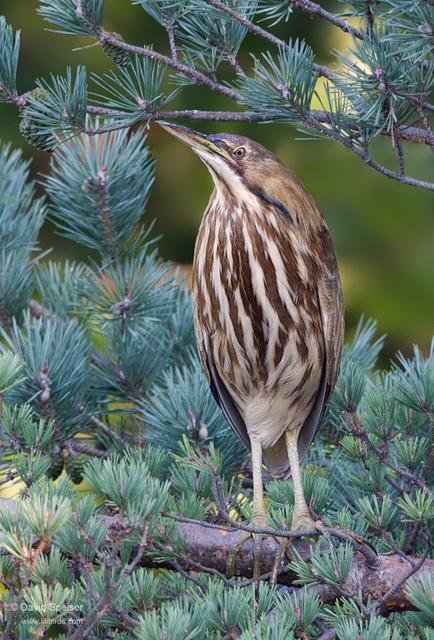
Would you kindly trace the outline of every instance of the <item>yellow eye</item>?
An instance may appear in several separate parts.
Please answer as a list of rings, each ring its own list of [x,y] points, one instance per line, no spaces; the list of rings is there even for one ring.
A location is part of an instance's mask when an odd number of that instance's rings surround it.
[[[239,147],[233,151],[233,155],[238,159],[241,159],[245,157],[246,153],[246,149],[243,147]]]

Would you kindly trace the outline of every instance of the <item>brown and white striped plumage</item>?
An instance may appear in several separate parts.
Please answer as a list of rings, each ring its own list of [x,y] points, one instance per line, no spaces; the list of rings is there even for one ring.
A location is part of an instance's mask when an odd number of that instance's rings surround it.
[[[248,447],[252,438],[261,443],[265,463],[274,476],[283,477],[290,471],[284,433],[290,431],[298,435],[299,458],[303,456],[318,428],[328,398],[336,380],[342,346],[343,330],[343,305],[336,257],[326,225],[312,198],[281,161],[264,147],[244,137],[230,135],[187,137],[190,130],[166,124],[168,130],[188,143],[207,165],[214,179],[215,188],[205,212],[196,243],[193,270],[193,293],[196,335],[203,364],[215,396],[231,426]]]

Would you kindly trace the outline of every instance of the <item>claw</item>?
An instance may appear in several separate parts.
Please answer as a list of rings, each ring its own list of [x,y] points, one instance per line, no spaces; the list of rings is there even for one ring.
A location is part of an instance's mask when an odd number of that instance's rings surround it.
[[[262,551],[261,536],[262,535],[250,532],[244,532],[229,554],[226,564],[226,573],[229,578],[234,576],[236,558],[244,544],[252,537],[253,542],[253,579],[256,584],[259,584],[260,576],[260,571],[262,556]]]
[[[251,536],[252,534],[245,531],[241,536],[238,542],[236,543],[228,556],[226,567],[226,573],[229,578],[234,577],[235,563],[236,557],[245,543]]]
[[[270,579],[270,584],[273,585],[277,584],[278,571],[283,560],[286,554],[288,549],[291,545],[290,540],[284,537],[280,542],[278,551],[276,555],[274,560],[273,567]]]

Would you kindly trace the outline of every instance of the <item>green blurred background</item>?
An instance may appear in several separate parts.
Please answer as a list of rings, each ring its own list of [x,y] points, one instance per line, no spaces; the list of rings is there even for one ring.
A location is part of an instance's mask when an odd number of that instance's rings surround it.
[[[347,151],[331,142],[298,140],[300,136],[295,127],[287,125],[262,125],[216,124],[204,122],[192,125],[204,131],[229,131],[245,134],[261,142],[278,154],[295,172],[316,199],[331,229],[338,255],[342,275],[346,305],[347,329],[350,333],[361,313],[378,320],[380,331],[388,334],[385,356],[391,356],[398,348],[408,354],[414,341],[427,350],[434,326],[434,194],[404,186],[380,176]],[[191,152],[154,125],[149,134],[149,143],[156,161],[156,181],[144,219],[156,219],[155,230],[163,235],[159,248],[163,257],[181,263],[191,262],[195,237],[202,213],[213,186],[206,169]],[[36,14],[37,0],[0,0],[0,11],[14,28],[23,30],[18,89],[22,92],[33,88],[35,77],[64,72],[66,66],[82,63],[97,73],[103,73],[110,65],[99,46],[72,52],[73,48],[89,44],[88,40],[54,34],[46,30],[47,24]],[[153,43],[156,49],[167,51],[165,33],[139,6],[132,6],[129,0],[106,0],[104,28],[121,33],[126,40],[138,44]],[[334,65],[331,49],[349,46],[344,34],[330,25],[297,12],[274,30],[282,37],[296,36],[305,38],[315,50],[319,63]],[[13,106],[0,104],[0,138],[24,149],[25,156],[34,158],[33,169],[35,175],[46,173],[50,156],[26,145],[19,132],[17,112]],[[234,105],[217,95],[200,88],[188,87],[177,97],[171,108],[234,109]],[[407,169],[412,175],[432,180],[434,172],[432,153],[421,145],[406,145]],[[81,248],[54,235],[52,228],[47,223],[41,238],[43,248],[54,246],[53,258],[87,258]],[[376,142],[378,157],[383,161],[397,162],[388,138]],[[247,36],[241,61],[249,65],[248,49],[259,52],[265,43]],[[343,8],[333,2],[327,2],[327,9]]]

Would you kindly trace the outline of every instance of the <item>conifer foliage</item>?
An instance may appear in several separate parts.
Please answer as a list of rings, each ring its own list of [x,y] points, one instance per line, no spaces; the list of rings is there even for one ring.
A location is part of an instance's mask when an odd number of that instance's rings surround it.
[[[116,66],[101,78],[91,77],[97,90],[89,92],[85,68],[39,83],[30,94],[19,95],[15,84],[20,40],[3,17],[0,21],[0,98],[19,106],[23,134],[37,146],[53,149],[49,174],[43,179],[46,196],[37,198],[27,162],[7,145],[0,148],[0,489],[13,483],[19,500],[0,499],[0,630],[4,640],[29,638],[149,640],[221,639],[430,640],[434,623],[432,537],[434,515],[432,434],[434,425],[434,344],[426,356],[415,346],[412,357],[397,356],[385,372],[375,368],[383,343],[374,323],[361,321],[353,339],[345,348],[340,377],[322,429],[306,459],[303,480],[310,509],[323,523],[322,533],[302,537],[289,531],[294,492],[290,481],[268,481],[265,489],[270,518],[264,531],[263,574],[259,587],[252,582],[252,554],[248,544],[235,565],[235,577],[226,576],[226,563],[247,522],[252,501],[248,454],[232,434],[209,391],[196,354],[190,294],[170,265],[158,257],[150,221],[141,222],[153,182],[153,164],[143,130],[128,131],[129,126],[156,116],[174,96],[163,89],[166,67],[175,69],[179,87],[195,81],[249,106],[248,117],[311,123],[310,102],[320,69],[306,44],[294,41],[256,61],[252,76],[243,73],[237,58],[244,36],[253,29],[255,15],[270,25],[288,17],[294,7],[317,10],[314,2],[135,1],[169,33],[170,55],[124,44],[120,36],[103,30],[103,0],[41,0],[38,11],[62,33],[84,35],[97,39]],[[367,28],[350,30],[359,59],[382,65],[376,81],[349,59],[336,82],[340,106],[321,117],[320,125],[360,150],[378,133],[388,132],[398,149],[404,124],[417,136],[430,135],[428,119],[432,40],[432,2],[350,2],[352,14],[362,16]],[[62,234],[93,253],[91,261],[57,263],[38,253],[38,235],[45,218]],[[218,83],[215,72],[226,62],[236,75],[233,85]],[[348,29],[347,18],[326,13],[322,17]],[[423,114],[425,125],[414,133],[414,120]]]

